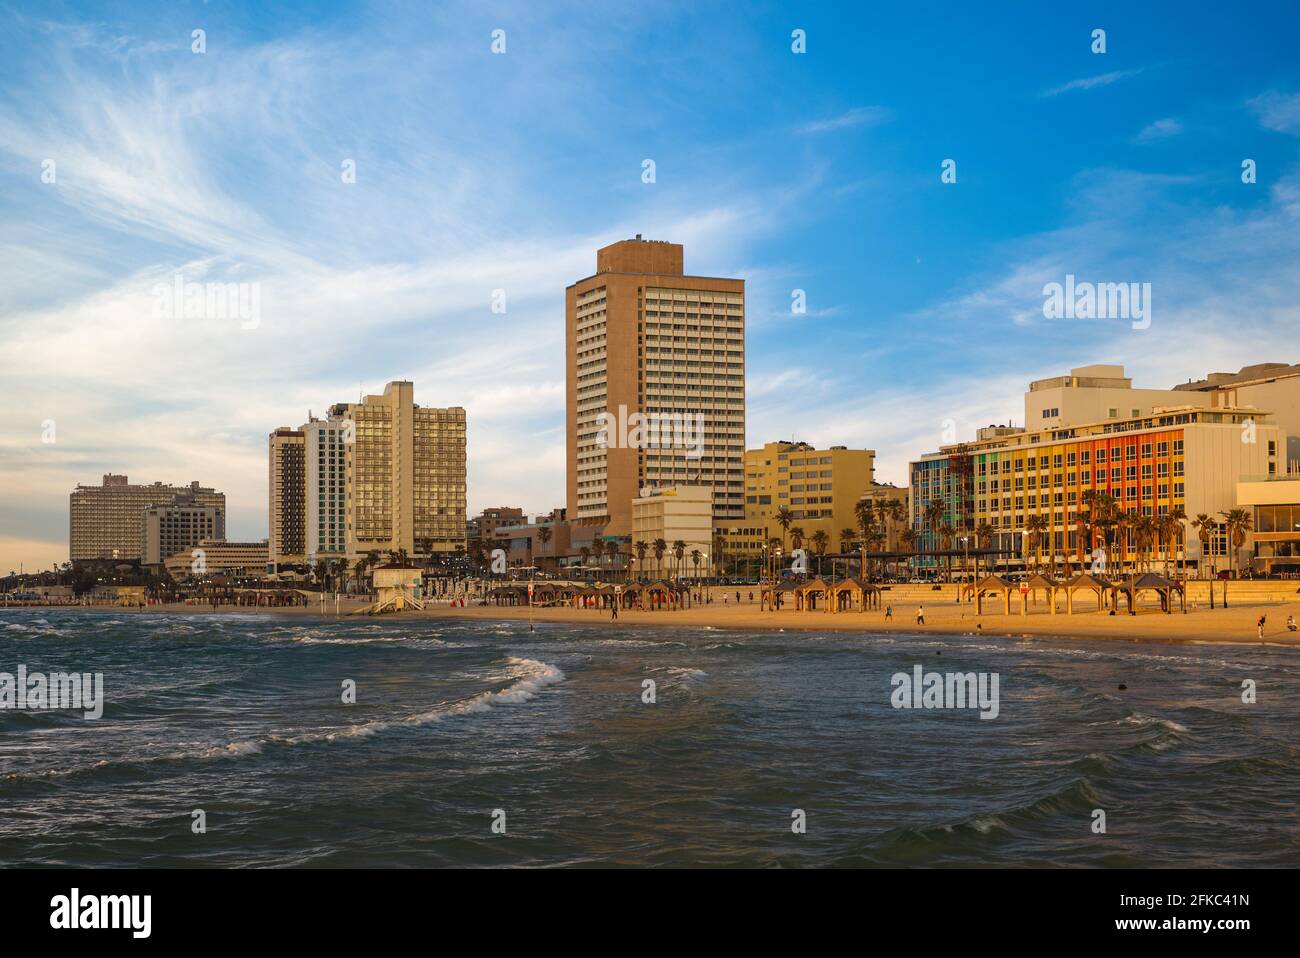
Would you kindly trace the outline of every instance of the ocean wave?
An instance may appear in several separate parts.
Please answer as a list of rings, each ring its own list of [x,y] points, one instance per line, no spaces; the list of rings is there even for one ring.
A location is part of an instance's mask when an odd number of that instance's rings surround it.
[[[79,776],[109,768],[158,763],[236,759],[259,755],[268,746],[284,747],[371,737],[389,728],[416,727],[457,715],[475,714],[490,711],[498,706],[523,704],[533,699],[548,686],[565,680],[565,674],[557,667],[534,659],[506,657],[505,665],[519,673],[507,687],[496,691],[484,692],[455,702],[445,703],[400,718],[375,720],[357,725],[292,735],[274,735],[193,749],[181,749],[135,759],[106,759],[73,768],[44,770],[36,772],[14,772],[0,777],[0,782],[18,782]]]

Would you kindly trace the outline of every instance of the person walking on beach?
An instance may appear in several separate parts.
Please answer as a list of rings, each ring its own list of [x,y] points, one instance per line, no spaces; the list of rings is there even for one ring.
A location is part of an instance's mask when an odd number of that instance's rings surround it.
[[[924,612],[923,605],[918,605],[916,613],[917,625],[924,625]]]
[[[616,597],[611,606],[611,621],[615,623],[618,619],[618,600]]]
[[[1261,639],[1264,637],[1264,628],[1266,621],[1266,615],[1261,615],[1258,620],[1257,625],[1258,638]]]
[[[738,590],[735,595],[737,605],[739,605],[741,601],[741,594]]]

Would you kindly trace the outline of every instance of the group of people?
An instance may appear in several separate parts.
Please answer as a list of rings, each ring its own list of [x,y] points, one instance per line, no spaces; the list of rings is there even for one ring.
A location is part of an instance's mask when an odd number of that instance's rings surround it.
[[[1262,640],[1264,637],[1264,629],[1267,619],[1266,615],[1261,615],[1257,622],[1257,632],[1258,638]],[[1298,627],[1294,615],[1288,615],[1286,625],[1288,632],[1297,632]]]

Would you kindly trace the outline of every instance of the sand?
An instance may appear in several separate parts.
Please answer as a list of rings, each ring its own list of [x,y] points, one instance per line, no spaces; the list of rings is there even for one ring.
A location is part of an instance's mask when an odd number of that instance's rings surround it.
[[[722,604],[718,592],[713,603],[676,611],[619,611],[619,627],[700,628],[757,631],[772,630],[826,632],[834,631],[963,634],[982,634],[1021,637],[1104,639],[1136,642],[1261,644],[1255,625],[1261,613],[1267,617],[1262,644],[1299,647],[1300,635],[1285,628],[1288,614],[1300,619],[1300,601],[1269,601],[1244,597],[1227,609],[1204,606],[1164,615],[1155,607],[1140,609],[1137,615],[1078,612],[1070,616],[1062,610],[1051,616],[1044,600],[1022,617],[1014,604],[1011,616],[1002,613],[1000,603],[987,602],[984,615],[976,616],[972,605],[955,603],[951,594],[924,599],[925,625],[915,623],[916,600],[894,601],[894,620],[886,621],[883,611],[833,613],[787,609],[779,612],[760,611],[758,601]],[[454,618],[576,623],[609,626],[609,610],[561,608],[477,606],[455,607],[440,603],[424,610],[390,614],[387,619]],[[116,614],[159,613],[214,614],[211,606],[173,604],[139,610],[93,606],[85,610]],[[262,614],[319,615],[319,605],[295,608],[219,607],[215,614]],[[343,603],[344,616],[365,603]],[[326,605],[327,615],[334,615],[333,602]]]

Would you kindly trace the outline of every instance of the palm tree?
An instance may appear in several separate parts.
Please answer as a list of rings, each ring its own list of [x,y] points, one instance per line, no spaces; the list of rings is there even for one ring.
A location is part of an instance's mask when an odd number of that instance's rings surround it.
[[[942,541],[944,550],[947,552],[951,551],[953,539],[958,531],[951,523],[945,522],[938,528],[938,533]],[[947,576],[948,582],[952,583],[952,555],[946,556]]]
[[[814,549],[817,555],[817,568],[819,577],[822,571],[822,558],[826,550],[830,537],[824,529],[817,529],[811,538]]]
[[[900,540],[903,546],[910,552],[914,552],[919,535],[915,529],[908,527],[903,530],[900,535]],[[909,556],[908,561],[909,573],[911,570],[911,559]]]
[[[666,541],[662,538],[656,538],[652,544],[653,551],[656,561],[656,578],[660,578],[660,569],[663,558],[668,548]]]
[[[869,500],[859,500],[855,506],[855,514],[859,525],[861,544],[861,574],[864,581],[867,579],[866,554],[877,535],[877,518],[873,503]]]
[[[639,540],[635,542],[633,547],[637,557],[637,563],[638,569],[642,570],[640,575],[645,576],[644,568],[646,556],[650,546],[643,540]]]
[[[784,551],[785,545],[785,537],[794,518],[793,514],[788,508],[783,506],[778,509],[773,518],[782,529],[781,547]]]
[[[537,538],[542,547],[543,552],[552,538],[553,534],[551,526],[543,525],[537,529]]]
[[[856,535],[855,531],[851,528],[845,527],[839,531],[839,546],[841,552],[848,552]]]
[[[1200,571],[1204,571],[1205,561],[1208,557],[1211,564],[1211,578],[1214,578],[1214,559],[1211,553],[1211,543],[1213,535],[1217,532],[1218,520],[1205,513],[1199,513],[1192,522],[1202,546],[1202,551],[1200,563]]]
[[[720,570],[720,573],[725,575],[725,559],[726,537],[725,530],[721,527],[714,527],[712,535],[712,547],[713,569]]]
[[[1180,579],[1185,577],[1185,548],[1184,544],[1186,532],[1187,516],[1183,506],[1177,505],[1168,513],[1174,524],[1174,540],[1171,545],[1177,544]]]
[[[703,556],[700,550],[697,548],[690,551],[690,556],[694,569],[694,576],[697,581],[699,578],[699,567],[702,562]]]
[[[981,548],[988,548],[992,538],[996,531],[992,525],[986,521],[982,521],[974,530],[974,534],[977,550]],[[975,566],[977,583],[979,578],[978,572],[979,564],[979,557],[977,551]]]
[[[1232,551],[1230,555],[1230,567],[1235,577],[1238,556],[1245,542],[1246,536],[1252,527],[1252,518],[1250,510],[1238,507],[1220,513],[1224,518],[1228,536],[1232,546]],[[1223,604],[1226,609],[1228,605],[1227,594],[1227,585],[1225,581],[1223,597]]]
[[[680,539],[676,539],[672,545],[672,552],[673,556],[676,561],[676,577],[680,581],[682,564],[686,553],[687,543]]]
[[[581,563],[584,568],[585,573],[585,568],[589,563],[590,558],[592,554],[592,547],[585,545],[579,549],[581,559]]]
[[[938,500],[930,500],[922,511],[925,521],[925,526],[929,528],[931,549],[937,552],[939,535],[938,529],[943,522],[946,510],[944,504]],[[937,568],[937,556],[935,563]]]
[[[1034,568],[1037,573],[1041,564],[1041,547],[1043,534],[1049,527],[1048,519],[1040,514],[1032,514],[1026,518],[1024,525],[1024,531],[1028,532],[1034,547]],[[1025,560],[1028,562],[1028,555]]]
[[[591,551],[596,560],[598,574],[597,578],[599,578],[599,573],[603,571],[602,560],[605,553],[606,542],[603,538],[598,536],[593,538]]]
[[[791,548],[796,550],[801,548],[806,534],[803,528],[797,526],[790,529]]]
[[[1206,558],[1210,559],[1211,566],[1210,587],[1210,601],[1211,609],[1215,608],[1214,589],[1214,580],[1215,576],[1214,559],[1211,553],[1211,544],[1213,535],[1217,532],[1218,523],[1214,518],[1205,513],[1199,513],[1192,522],[1192,526],[1197,530],[1198,539],[1201,543],[1201,555],[1198,565],[1198,574],[1204,571]]]

